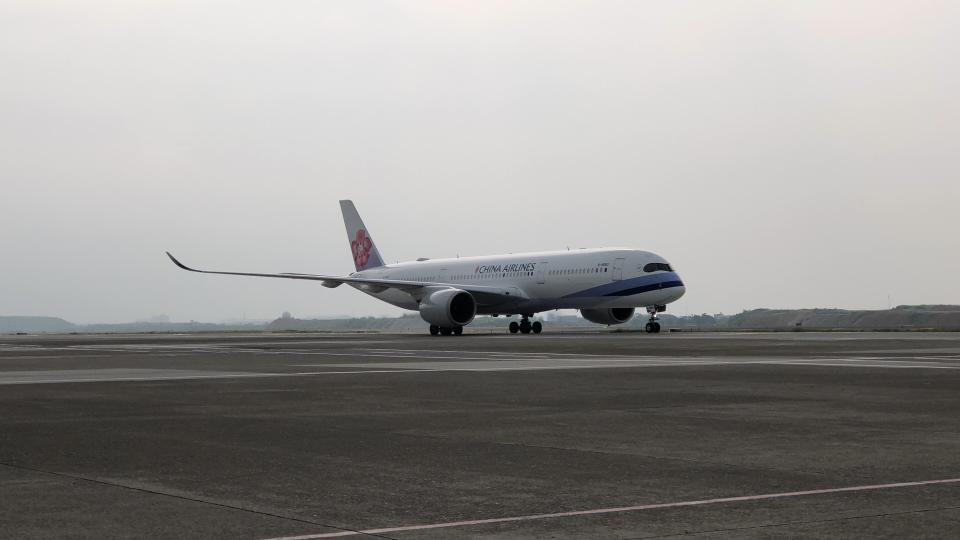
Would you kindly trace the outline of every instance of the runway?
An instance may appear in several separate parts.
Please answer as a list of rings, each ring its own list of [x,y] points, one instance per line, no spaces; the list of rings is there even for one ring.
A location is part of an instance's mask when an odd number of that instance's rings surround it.
[[[960,333],[635,334],[631,333],[549,334],[536,336],[484,335],[442,337],[396,334],[263,334],[0,336],[0,537],[11,538],[423,538],[591,538],[952,537],[960,524]]]

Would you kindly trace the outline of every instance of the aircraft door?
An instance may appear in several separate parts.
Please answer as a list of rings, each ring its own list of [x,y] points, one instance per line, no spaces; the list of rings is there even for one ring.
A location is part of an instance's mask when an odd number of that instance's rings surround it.
[[[537,264],[535,274],[537,284],[545,284],[546,280],[548,261],[543,261]]]
[[[448,269],[444,268],[442,268],[439,270],[437,282],[442,283],[446,283],[448,280]]]
[[[613,263],[612,274],[611,278],[614,281],[622,280],[622,274],[625,258],[616,258]]]

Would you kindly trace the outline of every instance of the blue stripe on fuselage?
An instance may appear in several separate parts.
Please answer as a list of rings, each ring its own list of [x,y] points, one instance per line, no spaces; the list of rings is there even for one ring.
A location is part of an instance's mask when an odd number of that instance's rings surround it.
[[[673,272],[659,272],[657,273],[613,282],[580,291],[564,296],[564,298],[591,297],[616,296],[628,296],[661,289],[683,286],[682,282],[677,274]]]

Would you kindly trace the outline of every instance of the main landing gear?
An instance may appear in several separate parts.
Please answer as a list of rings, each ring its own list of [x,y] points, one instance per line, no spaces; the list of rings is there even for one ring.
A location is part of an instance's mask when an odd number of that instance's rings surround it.
[[[661,326],[657,319],[658,319],[657,313],[667,310],[665,305],[656,305],[645,308],[650,316],[649,320],[645,326],[646,333],[660,333],[661,329]]]
[[[531,333],[531,331],[535,334],[541,334],[543,327],[541,321],[535,321],[531,322],[529,319],[533,314],[523,314],[520,322],[512,321],[509,325],[509,330],[511,334],[515,334],[519,332],[525,334]]]
[[[437,325],[430,325],[429,330],[431,335],[435,336],[438,335],[448,336],[451,335],[462,335],[463,331],[463,326],[447,327],[441,327]]]

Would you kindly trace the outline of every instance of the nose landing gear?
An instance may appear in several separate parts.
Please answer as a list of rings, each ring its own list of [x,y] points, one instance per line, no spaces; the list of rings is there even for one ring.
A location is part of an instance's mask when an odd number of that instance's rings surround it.
[[[660,333],[661,329],[661,326],[658,320],[657,312],[665,311],[666,306],[656,305],[647,307],[646,309],[650,317],[645,326],[646,333]]]

